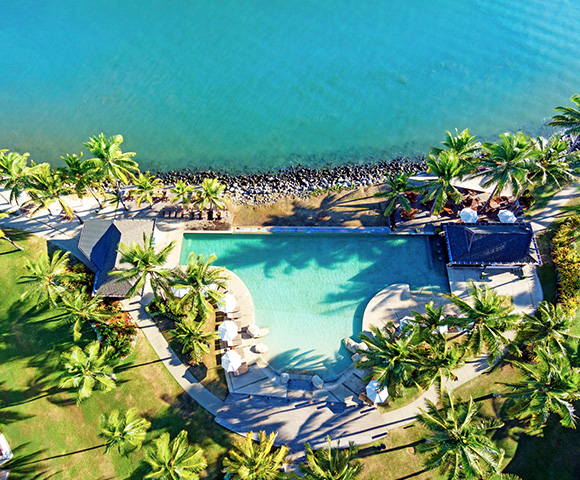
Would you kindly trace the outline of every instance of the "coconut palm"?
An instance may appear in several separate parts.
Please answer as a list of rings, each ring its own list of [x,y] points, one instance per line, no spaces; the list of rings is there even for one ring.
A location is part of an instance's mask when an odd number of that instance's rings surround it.
[[[575,428],[576,418],[573,403],[580,399],[580,372],[578,368],[572,367],[567,356],[560,354],[555,355],[542,348],[538,348],[536,352],[537,364],[531,365],[515,362],[511,363],[520,370],[524,378],[520,382],[506,384],[512,391],[503,395],[509,397],[507,404],[507,414],[527,419],[532,430],[537,431],[543,427],[551,413],[559,414],[561,424],[566,427]]]
[[[217,258],[215,254],[212,254],[207,257],[201,254],[196,256],[193,251],[189,256],[185,270],[179,268],[174,270],[172,273],[171,285],[177,288],[188,290],[179,302],[184,311],[190,311],[194,309],[200,314],[201,318],[207,318],[212,309],[211,302],[216,303],[223,303],[224,295],[218,288],[226,289],[226,281],[230,278],[225,272],[225,268],[212,266],[212,264]]]
[[[352,441],[347,449],[340,449],[338,444],[337,448],[332,448],[332,442],[329,435],[326,440],[328,444],[326,448],[322,448],[314,452],[309,443],[305,443],[306,463],[300,463],[299,469],[303,476],[307,480],[355,480],[362,470],[362,465],[356,461],[356,457],[358,449]]]
[[[201,449],[194,451],[188,442],[186,430],[182,430],[173,440],[170,440],[170,433],[164,433],[158,438],[153,441],[154,445],[147,450],[145,461],[149,464],[152,471],[143,478],[149,479],[164,480],[199,480],[199,474],[207,467],[207,463],[204,457]]]
[[[149,171],[144,173],[140,173],[138,177],[134,180],[136,201],[139,208],[144,201],[150,204],[150,208],[152,208],[153,202],[153,196],[163,188],[163,182],[159,179],[152,176]]]
[[[401,396],[407,387],[415,383],[413,377],[420,365],[420,361],[416,354],[420,340],[418,333],[414,330],[398,337],[393,329],[387,329],[381,330],[371,325],[372,337],[362,333],[358,336],[369,348],[358,352],[364,357],[357,364],[357,368],[364,369],[370,369],[369,379],[373,378],[378,382],[381,389],[387,387],[389,391],[395,397]]]
[[[283,445],[273,452],[275,436],[274,432],[267,436],[265,432],[261,431],[258,433],[259,441],[255,443],[252,439],[254,433],[250,431],[244,440],[234,443],[232,448],[223,462],[224,468],[223,473],[229,474],[231,480],[272,480],[281,478],[280,468],[285,461],[288,453],[288,448]]]
[[[557,106],[554,110],[561,113],[554,116],[548,125],[563,128],[565,134],[573,136],[574,138],[573,144],[576,144],[580,135],[580,95],[574,94],[570,99],[576,106],[578,108],[570,107]]]
[[[569,339],[579,338],[571,333],[575,320],[572,316],[566,315],[560,304],[554,305],[543,300],[539,305],[535,315],[524,314],[523,320],[519,326],[518,332],[515,341],[516,344],[526,346],[533,353],[538,346],[547,349],[554,354],[566,354],[565,344]]]
[[[9,202],[14,202],[18,205],[18,201],[20,194],[24,191],[31,168],[27,164],[29,153],[20,154],[15,152],[8,152],[8,150],[0,150],[0,185],[10,190]]]
[[[429,215],[439,214],[450,197],[456,204],[461,198],[461,194],[451,183],[452,180],[459,178],[463,175],[463,169],[460,158],[455,152],[444,150],[437,156],[429,155],[426,161],[428,167],[427,171],[437,177],[423,185],[428,190],[422,202],[434,201]]]
[[[409,323],[412,327],[416,328],[421,339],[427,342],[433,335],[437,336],[441,336],[440,327],[443,326],[448,325],[447,318],[443,313],[444,306],[434,307],[434,302],[431,301],[425,305],[426,314],[421,314],[414,310],[409,310],[413,318]]]
[[[395,174],[390,174],[384,179],[389,191],[376,193],[374,197],[379,197],[386,198],[386,205],[384,215],[390,217],[391,226],[395,226],[395,214],[397,206],[399,206],[405,211],[409,212],[413,209],[410,202],[405,196],[406,192],[417,191],[417,187],[409,184],[409,179],[412,174],[410,173],[405,173],[399,172]]]
[[[446,139],[440,143],[447,148],[432,147],[430,153],[434,156],[439,156],[442,152],[447,150],[456,154],[463,166],[464,173],[468,173],[474,169],[474,161],[476,156],[481,150],[481,143],[476,140],[476,137],[471,135],[468,129],[465,129],[460,133],[456,127],[454,136],[448,131],[446,131]]]
[[[136,155],[134,152],[122,152],[121,147],[124,138],[120,135],[115,135],[109,138],[102,133],[97,136],[91,138],[83,145],[88,148],[94,157],[90,162],[94,164],[97,168],[99,178],[107,181],[114,186],[126,211],[127,209],[120,194],[120,184],[127,184],[134,178],[134,174],[138,171],[138,163],[131,159]]]
[[[95,192],[97,190],[101,190],[101,186],[97,176],[98,168],[94,162],[82,160],[82,153],[79,154],[67,154],[61,157],[66,165],[64,172],[67,181],[71,186],[74,191],[79,198],[83,198],[88,191],[99,204],[99,209],[104,207]]]
[[[121,415],[118,410],[113,410],[108,416],[103,414],[100,421],[101,425],[101,431],[98,436],[105,438],[105,453],[108,453],[112,448],[116,448],[120,454],[126,454],[130,451],[140,448],[151,425],[152,423],[140,417],[137,408],[131,408]]]
[[[176,322],[176,327],[172,332],[182,345],[182,353],[188,354],[191,361],[195,366],[202,361],[203,355],[209,353],[211,343],[216,341],[219,337],[216,331],[207,332],[203,331],[206,324],[205,319],[197,322],[190,313],[184,320]]]
[[[82,336],[81,329],[85,321],[88,322],[98,323],[106,320],[110,315],[103,311],[102,306],[102,299],[99,295],[92,297],[80,290],[75,290],[71,292],[66,291],[61,295],[59,306],[63,313],[59,320],[65,322],[72,324],[73,339],[76,343]]]
[[[466,345],[474,354],[478,354],[486,349],[489,355],[490,363],[500,357],[503,349],[509,342],[504,335],[504,332],[513,328],[521,316],[513,313],[512,305],[508,305],[509,297],[498,294],[487,286],[480,287],[471,281],[469,292],[473,306],[460,298],[456,294],[445,295],[462,313],[463,317],[449,317],[449,321],[453,321],[459,327],[465,330],[467,338]]]
[[[128,281],[134,283],[127,293],[127,298],[134,296],[138,290],[142,289],[149,279],[156,300],[159,288],[163,286],[170,272],[164,265],[169,255],[175,247],[175,240],[157,252],[153,244],[153,235],[147,235],[144,231],[143,236],[143,243],[132,243],[128,245],[124,243],[120,243],[118,249],[121,264],[129,264],[131,267],[125,270],[118,270],[110,272],[110,274],[118,277],[118,281]]]
[[[113,350],[111,347],[101,348],[99,341],[95,341],[85,346],[84,352],[80,347],[75,345],[67,352],[62,353],[61,358],[64,369],[59,386],[61,388],[76,388],[77,404],[90,397],[95,389],[100,387],[106,391],[109,391],[116,387],[114,369],[111,363],[112,361],[111,355]]]
[[[225,208],[225,201],[223,197],[225,189],[225,185],[221,184],[217,179],[211,179],[208,178],[204,179],[195,199],[194,204],[201,210],[208,208],[212,211],[214,207],[220,210]]]
[[[7,236],[5,231],[1,228],[0,229],[0,239],[6,240],[8,242],[16,248],[21,251],[25,249],[24,248],[15,243],[12,239]],[[0,219],[9,217],[9,214],[4,212],[0,212]]]
[[[485,169],[475,175],[481,177],[486,177],[482,185],[485,187],[495,186],[486,203],[483,208],[484,210],[491,200],[496,194],[500,194],[509,184],[512,188],[513,192],[519,192],[525,180],[530,164],[530,160],[532,157],[532,143],[528,137],[521,132],[516,134],[507,133],[500,135],[500,139],[498,143],[484,143],[483,145],[486,155],[477,162]]]
[[[452,344],[442,334],[437,336],[427,337],[427,341],[418,349],[417,354],[420,358],[420,363],[416,375],[417,381],[423,388],[429,388],[437,381],[441,386],[447,380],[457,381],[458,378],[452,370],[462,367],[465,363],[466,350],[462,345]]]
[[[421,413],[417,418],[419,422],[430,431],[423,443],[416,447],[419,452],[426,455],[425,466],[428,470],[437,470],[449,479],[487,479],[490,475],[498,474],[504,453],[501,449],[497,448],[491,439],[486,436],[487,432],[504,426],[495,420],[488,421],[477,418],[479,407],[476,406],[471,398],[465,403],[455,398],[446,389],[440,393],[442,408],[438,409],[437,405],[427,399],[427,411],[421,409]]]
[[[68,283],[72,281],[80,280],[83,276],[69,270],[69,256],[68,252],[64,253],[60,251],[55,251],[51,257],[46,253],[41,253],[34,262],[28,260],[25,267],[29,274],[20,277],[20,282],[26,284],[30,284],[30,288],[21,296],[21,300],[30,297],[36,297],[36,302],[38,307],[48,302],[53,306],[57,306],[58,299],[63,295]]]
[[[187,208],[191,202],[191,195],[195,188],[191,185],[187,185],[183,180],[178,180],[176,183],[174,188],[170,189],[170,192],[176,195],[171,199],[171,203],[181,202],[182,205]]]

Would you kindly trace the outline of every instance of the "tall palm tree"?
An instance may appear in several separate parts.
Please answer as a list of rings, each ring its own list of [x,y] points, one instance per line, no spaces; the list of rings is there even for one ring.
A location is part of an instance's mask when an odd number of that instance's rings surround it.
[[[171,199],[171,203],[181,202],[182,205],[187,208],[191,202],[191,195],[195,188],[191,185],[187,185],[183,180],[178,180],[176,183],[174,188],[170,189],[170,192],[176,195]]]
[[[309,443],[305,443],[306,463],[299,464],[299,469],[306,480],[355,480],[362,470],[362,464],[356,461],[356,457],[358,452],[358,447],[352,441],[349,445],[349,449],[332,448],[332,440],[328,435],[326,448],[322,448],[314,452]]]
[[[1,228],[0,229],[0,239],[6,240],[8,242],[16,248],[21,251],[25,249],[24,248],[15,243],[12,239],[7,236],[5,231]],[[0,219],[9,217],[9,214],[4,212],[0,212]]]
[[[549,126],[553,126],[560,127],[565,129],[564,133],[574,137],[573,146],[575,146],[580,136],[580,95],[574,94],[570,99],[576,106],[576,108],[572,107],[566,107],[558,106],[554,110],[561,113],[554,116],[551,122],[548,123]]]
[[[144,201],[150,204],[150,208],[152,208],[153,202],[153,196],[163,188],[163,182],[159,179],[152,176],[149,171],[144,173],[140,173],[138,177],[134,180],[136,201],[139,208]]]
[[[131,268],[124,270],[111,271],[110,274],[118,277],[120,282],[126,280],[134,283],[127,294],[127,298],[134,296],[138,290],[142,289],[149,279],[156,300],[158,297],[158,289],[162,286],[169,275],[170,271],[164,266],[169,255],[175,247],[175,240],[157,252],[153,244],[153,234],[149,235],[143,232],[143,244],[135,243],[128,245],[124,243],[119,244],[118,251],[121,255],[120,260],[120,264],[129,264]]]
[[[417,350],[420,343],[419,335],[414,330],[405,335],[397,336],[393,329],[383,330],[371,326],[372,337],[361,333],[358,337],[368,346],[368,350],[358,352],[364,355],[361,361],[357,362],[357,368],[372,370],[369,376],[375,379],[379,384],[381,388],[388,387],[389,391],[395,397],[401,396],[407,387],[415,383],[413,377],[420,365]]]
[[[204,457],[201,449],[194,451],[188,442],[186,430],[182,430],[173,440],[170,440],[170,434],[166,432],[162,434],[159,438],[155,439],[153,447],[148,449],[145,460],[150,466],[152,471],[143,478],[149,479],[164,480],[199,480],[199,474],[207,467],[207,463]]]
[[[566,350],[565,345],[568,340],[579,337],[572,334],[572,328],[575,323],[575,319],[565,313],[560,305],[554,305],[546,301],[541,301],[535,315],[524,314],[524,318],[519,327],[515,340],[515,344],[527,346],[532,353],[539,347],[547,348],[553,354],[565,354]]]
[[[576,419],[573,403],[580,399],[580,372],[578,368],[572,367],[567,356],[560,354],[553,355],[547,350],[540,348],[536,350],[538,362],[535,366],[512,361],[511,363],[520,370],[524,378],[520,382],[507,384],[512,391],[503,395],[508,397],[507,410],[508,414],[528,419],[532,430],[539,430],[544,426],[551,413],[555,413],[559,415],[563,426],[575,429]]]
[[[120,184],[127,184],[134,178],[134,174],[138,171],[138,163],[131,159],[136,155],[134,152],[122,152],[121,147],[124,138],[120,135],[115,135],[109,138],[102,133],[97,136],[92,137],[84,144],[95,157],[90,160],[98,169],[98,177],[107,181],[114,186],[126,211],[127,209],[120,194]]]
[[[56,307],[58,299],[63,295],[69,282],[82,279],[82,275],[73,272],[69,270],[69,256],[68,252],[55,251],[51,257],[46,253],[41,254],[32,262],[28,260],[25,267],[29,274],[20,277],[20,282],[26,284],[30,284],[30,288],[21,296],[21,300],[28,297],[36,297],[38,307],[47,302]]]
[[[204,354],[210,353],[210,344],[219,338],[217,331],[208,332],[204,332],[205,320],[196,322],[192,316],[188,315],[185,320],[176,322],[176,328],[172,331],[177,339],[182,343],[182,353],[187,354],[194,365],[199,364],[202,360]]]
[[[473,306],[454,294],[445,295],[462,313],[463,317],[450,317],[449,320],[455,322],[457,326],[465,330],[467,338],[466,346],[475,354],[479,354],[486,349],[489,355],[490,363],[501,356],[503,347],[507,346],[509,342],[503,333],[515,327],[516,322],[520,319],[519,315],[513,313],[513,307],[508,304],[508,296],[499,295],[487,286],[480,287],[471,281],[469,292]]]
[[[438,214],[441,212],[450,197],[456,204],[461,198],[461,194],[451,183],[452,180],[459,178],[463,175],[463,167],[459,157],[455,152],[444,150],[437,156],[429,155],[426,161],[428,167],[427,171],[437,177],[424,185],[428,190],[422,202],[434,201],[429,215]]]
[[[285,446],[280,446],[277,450],[273,451],[274,446],[275,434],[271,433],[268,437],[264,431],[259,431],[259,442],[252,441],[253,432],[250,431],[244,440],[234,443],[232,448],[223,462],[224,468],[223,473],[229,474],[232,480],[274,480],[282,477],[279,469],[285,461],[289,449]]]
[[[412,210],[411,202],[405,197],[405,193],[419,190],[415,185],[410,185],[409,180],[412,174],[410,173],[405,173],[399,172],[395,174],[391,173],[384,179],[389,191],[377,193],[373,196],[378,197],[386,198],[386,205],[384,213],[384,216],[390,217],[390,223],[393,228],[395,225],[395,214],[397,206],[400,206],[403,210],[408,212]]]
[[[414,317],[409,323],[416,328],[419,335],[422,340],[427,341],[434,335],[437,336],[441,336],[439,327],[448,325],[447,319],[443,312],[444,306],[434,307],[434,302],[431,301],[425,305],[426,314],[421,314],[414,310],[410,310],[411,315]]]
[[[60,322],[66,322],[72,324],[73,339],[76,343],[82,336],[81,329],[85,321],[96,323],[106,320],[110,315],[103,311],[101,304],[102,302],[102,297],[98,295],[93,297],[88,296],[86,293],[80,290],[74,290],[70,293],[67,289],[60,298],[59,308],[63,310],[63,314],[60,318]]]
[[[456,381],[458,379],[453,370],[459,368],[465,364],[464,359],[466,355],[465,348],[461,345],[451,344],[444,335],[429,337],[424,345],[419,349],[417,353],[421,360],[416,374],[418,383],[425,388],[430,388],[436,381],[442,386],[446,380]]]
[[[189,290],[180,300],[180,304],[185,311],[197,310],[202,318],[207,318],[212,309],[211,302],[216,303],[222,303],[225,295],[218,289],[226,289],[226,281],[230,278],[225,272],[225,268],[212,266],[212,264],[217,258],[215,254],[212,254],[207,257],[201,254],[196,256],[193,252],[189,256],[185,270],[179,268],[175,269],[172,273],[171,285],[177,288]],[[212,288],[214,285],[220,288]]]
[[[503,423],[482,420],[477,418],[479,408],[474,404],[472,399],[465,403],[455,398],[446,390],[442,390],[441,395],[441,410],[432,401],[428,401],[427,411],[421,409],[421,414],[417,416],[418,421],[430,431],[424,442],[416,447],[419,452],[428,455],[424,466],[429,470],[438,469],[441,474],[445,475],[450,479],[487,479],[491,475],[500,473],[500,467],[504,454],[503,450],[497,448],[491,439],[486,436],[487,432],[502,427]]]
[[[89,192],[97,202],[100,209],[104,207],[95,192],[97,190],[101,190],[102,188],[97,177],[98,168],[94,162],[82,160],[82,153],[79,154],[67,154],[61,157],[67,166],[64,170],[66,179],[78,197],[82,199],[87,191]]]
[[[15,202],[18,206],[20,194],[24,191],[31,168],[27,164],[29,153],[20,154],[15,152],[8,152],[8,150],[0,150],[0,184],[5,188],[10,190],[9,202]]]
[[[112,347],[102,348],[98,341],[94,341],[86,346],[84,352],[79,346],[74,346],[67,352],[62,353],[61,357],[64,370],[61,376],[61,380],[59,384],[59,388],[76,388],[77,404],[88,398],[92,395],[94,389],[100,387],[107,391],[109,391],[116,387],[114,369],[111,363]]]
[[[137,408],[131,408],[121,415],[118,410],[113,410],[108,416],[103,414],[100,421],[101,425],[101,429],[99,436],[105,438],[105,453],[108,453],[112,448],[116,448],[120,454],[126,454],[130,451],[140,448],[151,425],[152,423],[140,417]]]
[[[486,203],[483,208],[487,208],[488,204],[495,195],[502,192],[506,186],[511,185],[513,192],[519,192],[525,180],[530,163],[529,161],[532,155],[532,143],[528,137],[521,132],[516,134],[507,133],[500,135],[500,139],[498,143],[483,143],[486,155],[478,161],[479,165],[485,169],[475,176],[486,177],[483,186],[486,187],[495,186]]]
[[[460,133],[456,127],[455,132],[455,136],[448,131],[446,131],[446,139],[440,143],[447,148],[432,147],[430,153],[434,156],[439,156],[442,152],[447,150],[456,154],[463,166],[464,173],[468,173],[474,169],[474,161],[476,156],[481,150],[481,143],[477,141],[475,136],[471,135],[468,129],[465,129]]]
[[[196,198],[194,204],[201,210],[208,208],[212,211],[214,207],[220,210],[225,209],[225,201],[223,197],[225,189],[225,185],[221,184],[217,179],[213,179],[206,178],[203,181]]]

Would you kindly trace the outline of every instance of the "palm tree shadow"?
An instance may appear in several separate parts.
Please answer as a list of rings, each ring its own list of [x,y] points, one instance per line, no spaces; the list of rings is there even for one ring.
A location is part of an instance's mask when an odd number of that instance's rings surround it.
[[[46,468],[38,464],[39,458],[43,453],[43,450],[39,450],[31,453],[25,453],[29,442],[18,446],[12,449],[14,456],[11,460],[2,466],[1,468],[10,471],[10,479],[19,480],[45,480],[59,474],[61,472],[57,472],[47,475]]]

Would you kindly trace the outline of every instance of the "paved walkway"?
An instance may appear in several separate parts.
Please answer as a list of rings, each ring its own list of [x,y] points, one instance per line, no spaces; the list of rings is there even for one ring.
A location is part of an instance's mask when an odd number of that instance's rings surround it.
[[[566,187],[556,194],[549,202],[545,208],[534,216],[531,222],[533,230],[536,234],[546,230],[550,225],[553,222],[564,213],[561,208],[570,202],[575,197],[579,195],[579,191],[580,183],[576,183]]]

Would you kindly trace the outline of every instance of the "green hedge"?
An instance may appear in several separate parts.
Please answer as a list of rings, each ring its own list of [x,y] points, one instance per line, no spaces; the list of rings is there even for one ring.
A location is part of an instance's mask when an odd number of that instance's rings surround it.
[[[575,215],[568,218],[557,230],[552,241],[552,257],[557,270],[558,278],[558,302],[569,315],[573,315],[578,307],[580,300],[580,257],[574,242],[580,233],[580,216]]]

